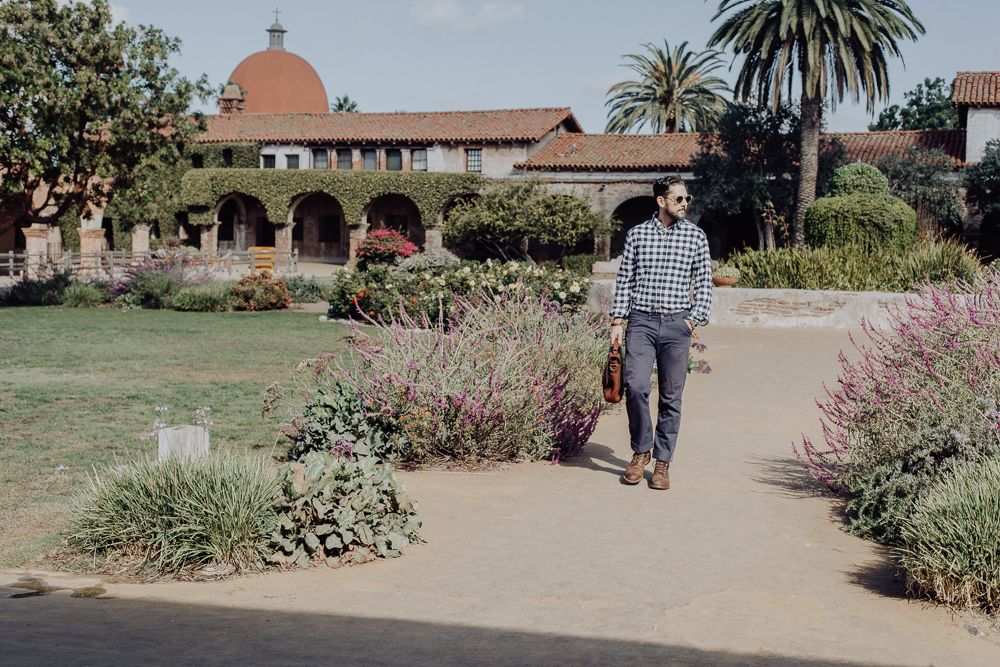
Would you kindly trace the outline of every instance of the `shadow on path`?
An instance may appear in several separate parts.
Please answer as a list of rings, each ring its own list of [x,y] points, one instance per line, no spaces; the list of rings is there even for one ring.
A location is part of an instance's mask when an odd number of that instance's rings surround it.
[[[559,466],[582,468],[613,474],[617,476],[621,476],[629,462],[618,457],[612,448],[602,444],[590,441],[579,454],[559,462]]]
[[[610,665],[754,665],[780,667],[857,667],[869,663],[702,650],[686,645],[603,639],[391,619],[194,606],[160,602],[117,599],[82,600],[53,596],[20,600],[0,600],[1,622],[4,666],[49,664],[72,665],[247,665],[284,665],[308,663],[330,665]]]
[[[907,594],[906,575],[898,559],[887,546],[876,545],[877,554],[873,559],[854,566],[844,572],[848,582],[853,585],[858,586],[883,597],[903,599],[908,598]]]
[[[797,499],[814,497],[839,498],[827,486],[815,480],[811,477],[803,464],[794,457],[777,457],[753,455],[748,462],[756,471],[751,480],[775,488],[777,493],[783,496]]]

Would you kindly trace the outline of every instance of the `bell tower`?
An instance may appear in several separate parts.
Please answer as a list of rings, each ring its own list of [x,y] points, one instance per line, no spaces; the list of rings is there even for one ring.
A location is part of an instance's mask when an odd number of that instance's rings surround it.
[[[286,31],[278,21],[279,10],[275,8],[276,21],[268,30],[270,36],[268,50],[273,50],[284,51],[283,40],[283,36]]]

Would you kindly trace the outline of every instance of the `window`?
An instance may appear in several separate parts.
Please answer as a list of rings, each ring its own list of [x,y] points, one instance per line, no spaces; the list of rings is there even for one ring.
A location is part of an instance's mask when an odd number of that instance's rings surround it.
[[[286,163],[287,169],[299,169],[299,155],[295,154],[286,155]]]
[[[377,150],[362,150],[363,166],[363,170],[377,170]]]
[[[301,217],[293,217],[292,240],[295,241],[304,241],[304,219]]]
[[[401,150],[395,149],[390,149],[386,151],[386,169],[392,171],[398,171],[402,170],[402,155]]]
[[[319,236],[318,241],[328,243],[339,243],[341,240],[340,231],[341,233],[340,217],[335,215],[321,215],[319,219]]]
[[[225,165],[228,168],[232,168],[233,164],[233,153],[232,149],[224,149],[222,154]]]
[[[191,158],[192,164],[193,169],[199,169],[203,168],[204,159],[201,154],[193,154]]]
[[[482,172],[482,149],[466,149],[467,166],[467,172]]]
[[[326,149],[318,149],[313,151],[313,169],[328,169],[328,153]]]
[[[348,170],[353,169],[353,160],[352,151],[349,149],[342,149],[337,151],[337,169],[346,169]]]
[[[412,171],[427,171],[427,153],[426,149],[414,149],[412,152]]]
[[[263,155],[262,157],[264,169],[274,169],[276,166],[276,155]]]

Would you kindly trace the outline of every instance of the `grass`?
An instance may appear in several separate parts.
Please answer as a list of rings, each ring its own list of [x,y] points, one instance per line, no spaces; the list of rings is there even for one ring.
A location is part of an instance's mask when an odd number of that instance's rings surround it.
[[[67,528],[72,495],[85,485],[90,469],[157,452],[155,441],[142,442],[138,435],[149,430],[155,415],[154,406],[169,406],[168,425],[191,423],[191,413],[200,406],[210,406],[216,426],[212,430],[212,451],[269,454],[275,442],[277,419],[261,420],[262,390],[274,380],[286,381],[297,362],[322,352],[342,352],[343,325],[317,322],[315,314],[292,312],[240,313],[194,313],[39,307],[35,308],[0,308],[0,567],[16,566],[46,552],[58,543],[57,535]],[[63,474],[53,472],[60,465],[69,467]]]

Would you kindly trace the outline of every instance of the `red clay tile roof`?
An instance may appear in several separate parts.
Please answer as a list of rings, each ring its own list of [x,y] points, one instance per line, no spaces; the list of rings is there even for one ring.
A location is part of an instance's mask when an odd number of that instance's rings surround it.
[[[698,150],[699,133],[679,133],[681,134],[633,135],[564,134],[550,141],[536,154],[525,162],[517,164],[515,168],[533,171],[656,171],[689,170],[692,157]],[[890,154],[900,154],[911,146],[923,146],[929,148],[940,148],[954,160],[957,168],[964,165],[965,145],[965,133],[962,129],[936,131],[906,131],[835,133],[825,135],[838,138],[844,143],[850,159],[870,163]]]
[[[241,141],[276,142],[391,143],[460,142],[494,143],[518,141],[537,141],[564,121],[572,131],[581,131],[579,124],[568,107],[542,109],[407,113],[318,113],[213,115],[208,118],[209,130],[198,139],[203,143]]]
[[[959,72],[956,76],[951,103],[951,107],[967,106],[1000,107],[1000,72]]]
[[[520,169],[554,171],[634,171],[688,169],[692,157],[698,150],[699,133],[680,133],[676,134],[642,135],[595,134],[562,134],[550,141],[537,153],[525,162],[514,166]]]
[[[899,155],[912,146],[920,146],[930,149],[941,149],[954,161],[956,167],[964,166],[966,139],[965,130],[926,130],[924,131],[896,131],[841,133],[833,133],[827,136],[837,137],[844,145],[851,160],[873,164],[883,157],[890,155]]]

